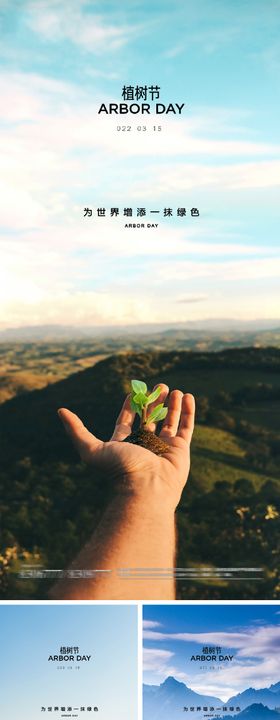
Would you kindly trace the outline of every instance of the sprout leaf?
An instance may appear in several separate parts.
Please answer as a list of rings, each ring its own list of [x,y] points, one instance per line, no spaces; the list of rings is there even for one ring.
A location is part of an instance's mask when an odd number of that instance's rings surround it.
[[[153,409],[149,416],[147,418],[146,423],[155,422],[162,420],[166,417],[168,409],[163,406],[163,402],[157,406],[157,407]]]
[[[132,380],[131,383],[132,388],[134,392],[134,393],[139,394],[137,393],[142,393],[146,394],[147,392],[147,387],[146,383],[139,380]]]
[[[159,396],[161,392],[161,388],[160,386],[154,390],[148,397],[147,402],[146,404],[148,405],[155,401]]]
[[[168,408],[164,407],[160,409],[157,415],[156,420],[158,422],[164,419],[165,419],[166,416],[168,411]]]
[[[147,396],[142,392],[137,392],[139,393],[133,396],[133,400],[138,406],[143,407],[147,404],[147,400],[148,400]]]

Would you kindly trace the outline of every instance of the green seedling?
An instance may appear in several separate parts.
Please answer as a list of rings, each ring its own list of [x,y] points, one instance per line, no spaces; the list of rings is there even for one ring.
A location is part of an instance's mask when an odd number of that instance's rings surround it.
[[[156,423],[162,420],[166,417],[168,411],[164,404],[160,403],[149,412],[149,406],[157,400],[161,392],[161,387],[157,387],[153,392],[149,393],[146,383],[139,380],[132,380],[131,383],[132,390],[131,397],[131,409],[138,414],[140,418],[140,427],[144,429],[150,423]]]

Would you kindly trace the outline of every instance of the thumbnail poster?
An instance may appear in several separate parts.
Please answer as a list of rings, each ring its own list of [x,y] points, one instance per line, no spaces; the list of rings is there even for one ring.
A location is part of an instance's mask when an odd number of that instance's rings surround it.
[[[279,243],[279,1],[230,2],[226,0],[123,0],[3,0],[0,4],[1,172],[1,283],[0,347],[1,537],[0,566],[2,599],[123,599],[279,599],[279,404],[280,400]],[[120,416],[121,407],[130,392],[131,396]],[[193,438],[194,399],[197,405]]]
[[[0,701],[1,717],[7,720],[61,720],[65,718],[75,718],[79,720],[92,720],[114,718],[118,720],[137,720],[137,606],[94,605],[89,606],[44,604],[38,605],[2,605],[0,609],[1,623],[1,696]]]
[[[199,720],[210,718],[224,720],[279,720],[280,702],[279,657],[280,642],[279,605],[244,604],[228,605],[174,605],[144,606],[143,630],[144,656],[143,719],[148,720],[176,720],[180,718]]]

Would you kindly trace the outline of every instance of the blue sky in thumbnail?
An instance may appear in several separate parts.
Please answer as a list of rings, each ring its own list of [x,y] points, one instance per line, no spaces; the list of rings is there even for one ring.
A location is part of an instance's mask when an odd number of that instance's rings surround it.
[[[113,717],[117,720],[131,720],[136,717],[137,697],[137,610],[135,606],[67,605],[14,605],[2,605],[0,609],[1,625],[1,670],[2,686],[0,703],[1,715],[6,720],[36,720],[43,716],[41,706],[99,706],[98,717],[106,719]],[[49,655],[59,655],[61,646],[78,647],[80,655],[92,655],[90,662],[63,663],[66,669],[57,669],[62,663],[48,661]]]
[[[279,195],[280,171],[279,112],[279,0],[237,0],[233,4],[225,0],[126,1],[50,0],[0,0],[1,43],[0,56],[1,122],[1,196],[3,203],[1,226],[1,306],[0,327],[52,323],[108,325],[158,321],[169,322],[224,317],[241,319],[279,318]],[[113,115],[97,114],[101,103],[120,102],[123,85],[160,85],[160,103],[186,103],[181,115],[154,114],[154,103],[150,115]],[[146,222],[158,222],[158,228],[124,228],[123,207],[146,207]],[[96,207],[120,207],[120,217],[96,217]],[[93,208],[93,218],[83,218],[84,206]],[[176,218],[177,207],[187,207],[185,218]],[[174,209],[174,217],[162,217],[165,206]],[[200,218],[190,217],[189,208],[199,207]],[[131,131],[119,132],[117,126],[131,125]],[[159,215],[151,216],[150,209],[159,209]],[[161,131],[153,131],[153,126],[161,125]]]
[[[249,687],[260,688],[268,687],[272,684],[279,682],[280,613],[278,605],[191,605],[145,605],[143,611],[144,673],[144,682],[157,685],[163,682],[168,676],[172,676],[198,692],[205,694],[211,694],[225,700]],[[218,663],[220,669],[213,663],[211,667],[207,664],[207,671],[201,669],[203,663],[191,661],[191,655],[202,655],[203,647],[221,647],[223,655],[234,654],[234,660]]]

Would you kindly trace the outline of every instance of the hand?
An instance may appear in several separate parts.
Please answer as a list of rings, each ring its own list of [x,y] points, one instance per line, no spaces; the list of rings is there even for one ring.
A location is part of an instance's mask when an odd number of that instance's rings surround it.
[[[195,402],[193,396],[189,394],[183,394],[180,390],[175,390],[170,393],[168,401],[168,412],[163,424],[160,436],[169,446],[169,450],[161,457],[142,447],[134,444],[120,442],[131,433],[135,415],[130,406],[130,396],[127,397],[117,419],[113,435],[109,442],[103,442],[86,429],[81,420],[72,412],[64,408],[59,409],[58,413],[82,460],[110,475],[116,483],[117,492],[130,494],[147,502],[154,499],[156,503],[164,501],[174,510],[179,501],[184,486],[187,480],[190,466],[190,446],[194,425]],[[160,402],[165,402],[169,392],[169,388],[161,383],[161,394],[154,404],[150,405],[150,410]],[[155,424],[147,427],[150,431],[155,432]]]

